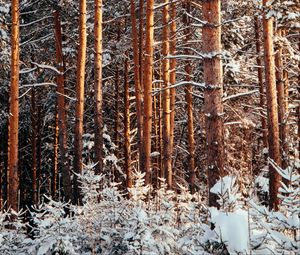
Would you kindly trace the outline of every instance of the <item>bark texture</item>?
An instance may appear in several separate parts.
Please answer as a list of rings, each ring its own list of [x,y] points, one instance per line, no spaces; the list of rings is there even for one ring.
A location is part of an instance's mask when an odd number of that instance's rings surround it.
[[[208,185],[209,189],[212,188],[219,178],[224,175],[224,127],[222,98],[223,94],[223,77],[221,55],[221,0],[211,0],[209,1],[204,1],[202,5],[203,11],[203,19],[206,23],[203,27],[203,53],[207,55],[204,58],[204,72],[205,90],[204,94],[205,102],[206,130],[207,155],[208,173]],[[209,191],[209,206],[218,206],[217,201],[217,196]]]
[[[19,188],[18,165],[18,146],[19,112],[19,69],[20,71],[19,63],[19,59],[20,55],[19,50],[19,0],[12,0],[11,8],[12,16],[11,48],[11,72],[9,104],[9,120],[8,153],[8,195],[7,199],[8,207],[18,212],[18,192]]]
[[[277,99],[276,88],[275,65],[273,39],[273,18],[267,18],[267,13],[271,6],[266,7],[270,1],[268,0],[263,0],[264,11],[263,14],[263,26],[264,50],[265,72],[266,87],[267,101],[268,125],[269,157],[277,164],[281,166],[280,148],[279,139],[278,112]],[[280,176],[270,163],[269,170],[269,179],[270,177],[269,186],[269,205],[271,209],[279,210],[278,209],[279,204],[278,191],[280,184],[281,179]]]
[[[94,86],[95,100],[95,161],[97,162],[96,169],[96,174],[100,174],[103,169],[103,125],[102,106],[103,102],[102,87],[102,32],[102,0],[95,0],[94,5],[95,3],[95,12],[94,16],[95,20],[94,22],[95,50],[95,82]]]
[[[83,125],[84,103],[84,93],[85,75],[86,57],[87,39],[86,16],[86,0],[81,0],[79,6],[80,15],[79,24],[79,44],[77,64],[77,72],[76,95],[75,122],[74,143],[74,166],[73,187],[74,187],[73,194],[73,203],[76,204],[81,203],[80,186],[77,175],[82,173],[82,157],[83,143],[82,139],[83,133]]]
[[[68,159],[67,136],[67,119],[65,106],[66,106],[64,93],[65,94],[64,84],[65,82],[64,73],[65,69],[64,66],[64,62],[62,48],[62,31],[59,11],[54,11],[55,27],[55,31],[56,51],[56,55],[57,69],[61,72],[57,76],[56,80],[57,84],[57,101],[58,115],[59,123],[58,121],[59,129],[59,147],[61,159],[62,176],[63,194],[64,198],[66,202],[70,201],[72,197],[72,190],[70,172]]]
[[[146,27],[146,32],[145,53],[144,76],[144,112],[143,135],[143,146],[142,161],[143,165],[141,170],[146,173],[145,178],[145,183],[150,185],[151,177],[151,139],[152,117],[152,97],[153,63],[153,54],[154,32],[154,0],[147,0]]]

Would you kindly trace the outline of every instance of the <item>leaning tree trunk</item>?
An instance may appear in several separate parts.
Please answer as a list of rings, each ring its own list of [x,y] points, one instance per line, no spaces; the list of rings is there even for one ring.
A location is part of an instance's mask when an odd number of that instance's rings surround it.
[[[61,72],[57,76],[57,106],[59,123],[59,148],[61,157],[62,173],[62,178],[63,192],[64,198],[66,202],[70,201],[72,197],[72,190],[70,172],[68,161],[67,136],[67,120],[65,107],[64,84],[64,70],[65,72],[64,64],[62,48],[62,37],[60,17],[59,11],[54,11],[55,25],[55,30],[56,52],[56,60],[59,72]]]
[[[12,14],[12,23],[11,46],[11,77],[10,94],[9,98],[10,102],[9,113],[9,132],[8,141],[9,139],[8,148],[8,199],[7,203],[10,208],[18,212],[18,191],[19,187],[18,168],[18,146],[19,112],[19,50],[19,0],[12,0],[11,10]]]
[[[267,148],[268,144],[268,140],[267,125],[266,120],[263,113],[263,109],[265,108],[264,86],[263,77],[263,71],[261,55],[261,50],[260,31],[260,26],[258,17],[256,15],[255,20],[255,30],[256,50],[257,57],[258,75],[259,90],[260,96],[260,102],[259,102],[261,110],[261,123],[262,127],[263,143],[264,148]]]
[[[103,169],[103,127],[102,106],[103,102],[102,89],[102,0],[95,0],[95,19],[94,24],[95,30],[94,28],[95,42],[95,82],[94,86],[95,100],[95,155],[95,161],[97,162],[96,169],[96,174],[100,174]]]
[[[162,53],[164,57],[162,61],[162,67],[163,89],[164,87],[163,94],[163,100],[162,104],[163,108],[163,136],[162,153],[163,151],[162,160],[162,169],[163,175],[167,182],[168,188],[172,189],[172,169],[171,146],[170,139],[171,135],[170,130],[170,92],[169,88],[170,76],[170,62],[168,58],[170,48],[169,45],[169,0],[165,0],[163,10],[163,44]]]
[[[267,102],[268,124],[269,134],[268,132],[269,150],[269,155],[270,159],[274,160],[277,165],[281,166],[281,163],[279,137],[278,114],[277,98],[276,89],[275,64],[274,56],[273,39],[273,17],[267,17],[267,12],[271,6],[268,6],[270,0],[263,0],[264,11],[263,14],[264,47],[265,65],[266,86]],[[270,163],[269,168],[269,179],[270,177],[269,188],[270,201],[269,205],[271,209],[278,210],[279,203],[278,192],[280,185],[281,177]]]
[[[212,0],[210,1],[204,1],[202,6],[203,10],[203,18],[205,23],[203,26],[203,54],[205,54],[204,59],[204,72],[205,92],[204,92],[206,124],[207,161],[208,167],[208,185],[209,189],[212,188],[219,178],[224,175],[224,126],[222,97],[223,95],[223,77],[221,55],[221,0]],[[209,191],[209,206],[218,206],[217,201],[217,196]]]
[[[80,186],[77,175],[82,173],[82,157],[83,143],[82,139],[83,133],[83,125],[84,103],[84,93],[85,73],[86,57],[87,39],[86,16],[86,0],[81,0],[79,6],[80,10],[79,33],[79,44],[77,64],[77,72],[76,95],[75,123],[74,142],[74,171],[75,173],[73,177],[73,203],[76,204],[81,203]]]
[[[144,109],[143,140],[144,144],[143,145],[142,162],[143,166],[141,170],[144,170],[146,174],[145,177],[145,183],[150,185],[151,177],[151,139],[152,117],[152,97],[153,63],[153,55],[154,33],[154,0],[147,0],[146,27],[146,32],[145,53],[144,76]]]

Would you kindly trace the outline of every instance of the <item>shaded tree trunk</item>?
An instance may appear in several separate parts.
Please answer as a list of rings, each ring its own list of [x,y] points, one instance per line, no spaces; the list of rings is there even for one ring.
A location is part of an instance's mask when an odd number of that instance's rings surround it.
[[[11,71],[10,90],[9,101],[10,99],[9,112],[9,119],[8,152],[8,195],[7,199],[8,207],[18,212],[18,192],[19,188],[18,165],[18,146],[19,112],[19,69],[20,71],[19,63],[19,59],[20,55],[19,50],[19,0],[12,0],[11,8],[12,16],[11,48]]]
[[[130,126],[130,98],[129,85],[128,74],[129,68],[128,58],[126,57],[124,64],[124,140],[125,138],[124,147],[125,166],[126,180],[126,185],[127,189],[132,187],[132,183],[131,162],[131,157]]]
[[[59,131],[58,122],[59,124],[58,115],[57,107],[56,105],[55,122],[54,138],[53,153],[53,166],[51,186],[51,194],[53,198],[56,198],[57,183],[58,171],[58,149],[59,135]]]
[[[286,84],[284,75],[283,64],[283,48],[281,44],[280,43],[277,49],[277,54],[275,55],[276,75],[277,100],[278,104],[278,115],[279,129],[280,143],[282,159],[282,168],[285,169],[288,165],[288,157],[287,134],[287,119],[288,109],[286,108],[287,104],[286,103],[287,101],[285,93],[285,88]],[[277,31],[277,36],[281,37],[283,34],[283,32],[280,28],[278,32]]]
[[[175,111],[176,93],[176,89],[171,87],[170,92],[170,139],[171,155],[173,154],[174,148],[174,140],[175,120]],[[171,13],[170,34],[170,55],[175,55],[176,53],[176,4],[172,2],[171,5]],[[172,58],[171,60],[170,58],[170,84],[171,86],[175,84],[176,82],[176,58]],[[172,162],[173,167],[174,166],[174,162]]]
[[[188,168],[189,184],[191,192],[195,192],[195,180],[196,176],[195,169],[195,150],[194,127],[193,104],[192,88],[192,84],[188,84],[185,88],[186,109],[188,117],[187,121],[188,133]],[[184,34],[185,32],[185,44],[187,45],[191,39],[190,19],[187,14],[184,17],[185,29]],[[190,61],[186,61],[185,65],[186,81],[191,81],[192,67]],[[190,2],[191,1],[187,0],[185,4],[186,13],[190,13]],[[186,49],[185,52],[186,55],[190,55],[190,50]]]
[[[142,142],[143,138],[142,133],[143,120],[142,109],[142,96],[141,83],[140,68],[141,70],[140,61],[138,37],[138,35],[136,18],[135,7],[135,2],[134,0],[130,0],[131,5],[130,8],[132,27],[132,42],[133,46],[134,68],[134,74],[135,96],[136,105],[137,125],[137,137],[138,141],[137,142],[138,146],[139,158],[139,168],[141,168],[141,160]]]
[[[269,0],[263,0],[263,4],[264,10],[263,15],[264,47],[265,65],[266,87],[267,101],[268,123],[268,129],[269,155],[270,159],[274,160],[277,165],[281,166],[281,163],[279,137],[278,114],[276,88],[275,65],[274,55],[273,40],[273,17],[267,18],[266,15],[269,10],[270,6],[268,8]],[[269,187],[270,202],[269,205],[271,209],[278,210],[279,202],[278,194],[278,190],[280,186],[280,176],[270,163],[269,168],[269,176],[270,180]]]
[[[94,24],[95,30],[94,28],[95,44],[95,82],[94,86],[95,100],[95,161],[97,162],[96,169],[96,174],[100,174],[103,169],[103,127],[102,106],[103,102],[102,87],[102,0],[95,0],[95,19]]]
[[[71,179],[69,165],[68,160],[67,137],[67,120],[65,106],[65,101],[64,92],[65,94],[64,85],[64,70],[65,72],[64,64],[62,48],[62,33],[61,28],[60,15],[59,11],[54,11],[55,25],[55,30],[56,52],[56,60],[59,72],[61,73],[57,75],[57,104],[58,114],[59,124],[58,122],[59,128],[59,147],[61,159],[62,171],[62,180],[64,200],[68,202],[72,197],[72,192]]]
[[[37,180],[37,117],[36,110],[37,112],[36,105],[36,99],[35,88],[32,88],[31,95],[31,136],[32,156],[32,195],[33,201],[32,201],[34,205],[37,205],[37,201],[38,201],[37,197],[38,193]]]
[[[224,128],[222,96],[223,96],[223,77],[221,55],[221,0],[212,0],[210,1],[204,1],[202,6],[203,10],[203,18],[204,22],[208,22],[203,26],[203,53],[208,55],[204,59],[204,75],[205,89],[204,93],[205,103],[206,129],[207,156],[208,172],[208,185],[209,189],[212,188],[219,178],[224,175]],[[218,206],[217,201],[217,196],[209,191],[209,206]]]
[[[268,148],[268,136],[266,119],[264,117],[263,110],[265,107],[264,87],[263,76],[263,71],[261,55],[261,50],[260,31],[260,25],[258,17],[256,15],[255,20],[255,32],[256,46],[257,60],[256,58],[258,69],[258,80],[259,86],[260,100],[261,116],[262,114],[261,120],[262,130],[263,140],[263,144],[264,148]]]

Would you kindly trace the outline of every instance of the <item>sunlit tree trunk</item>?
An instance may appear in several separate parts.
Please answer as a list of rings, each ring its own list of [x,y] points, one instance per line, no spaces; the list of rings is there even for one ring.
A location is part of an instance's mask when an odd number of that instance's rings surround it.
[[[267,13],[270,9],[270,6],[267,7],[270,1],[268,0],[263,0],[263,4],[264,10],[263,15],[264,47],[265,65],[266,87],[267,101],[268,125],[269,157],[277,163],[280,167],[281,165],[280,149],[279,138],[278,111],[277,100],[276,88],[275,65],[274,55],[273,40],[273,17],[267,17]],[[277,210],[279,205],[278,190],[280,186],[280,176],[270,163],[269,170],[269,179],[270,177],[269,190],[270,202],[269,204],[270,208]]]
[[[203,18],[204,22],[208,22],[203,26],[203,53],[208,55],[204,59],[204,74],[205,90],[204,94],[205,102],[206,130],[207,155],[208,173],[208,184],[209,189],[213,187],[216,182],[224,173],[224,128],[222,96],[223,96],[223,77],[221,55],[221,0],[212,0],[210,1],[204,1],[202,5],[203,11]],[[217,206],[217,196],[209,191],[209,206]]]
[[[162,65],[163,90],[163,98],[162,102],[163,110],[163,144],[162,153],[163,151],[162,160],[162,170],[167,181],[168,188],[172,188],[172,167],[171,148],[170,137],[171,139],[170,126],[171,122],[170,119],[170,90],[168,89],[170,81],[170,62],[167,57],[169,54],[169,39],[170,34],[169,27],[169,0],[165,0],[163,10],[163,45],[162,52],[163,56]]]
[[[96,173],[99,174],[102,172],[103,168],[103,127],[102,106],[103,102],[102,89],[102,0],[95,0],[95,19],[94,23],[95,47],[95,82],[94,86],[95,100],[95,161],[97,162],[96,169]]]
[[[147,0],[146,26],[146,32],[145,53],[144,76],[144,108],[143,139],[144,145],[143,143],[143,148],[142,161],[143,165],[142,170],[144,170],[146,174],[145,177],[145,183],[148,184],[150,183],[151,175],[151,139],[152,117],[152,93],[153,57],[154,32],[154,0]]]
[[[63,189],[64,193],[63,193],[65,201],[70,201],[72,197],[72,192],[70,172],[68,160],[67,137],[66,111],[65,108],[65,99],[64,92],[65,94],[64,83],[64,70],[65,72],[64,64],[62,48],[62,37],[60,17],[59,11],[54,11],[55,25],[55,30],[56,52],[56,60],[58,68],[57,69],[61,72],[57,76],[57,102],[59,125],[59,147],[61,159],[62,171],[62,181]]]
[[[86,16],[86,0],[81,0],[79,6],[80,15],[79,22],[79,44],[77,64],[77,72],[76,95],[75,123],[74,142],[74,166],[73,187],[74,187],[73,194],[73,203],[76,204],[81,203],[80,186],[77,175],[82,173],[82,157],[83,143],[82,139],[83,133],[83,125],[84,103],[84,95],[85,73],[86,57],[87,39]]]
[[[128,58],[126,57],[124,65],[124,137],[125,141],[124,146],[125,168],[126,178],[126,185],[127,189],[132,187],[132,183],[131,162],[131,157],[130,126],[130,98],[129,85],[129,81],[128,76],[129,68]]]
[[[19,0],[12,0],[11,6],[12,18],[11,46],[11,71],[10,92],[9,101],[10,99],[9,112],[9,116],[8,157],[8,198],[7,202],[9,207],[14,210],[18,212],[18,191],[19,187],[18,168],[18,146],[19,112],[19,49]]]
[[[263,75],[263,71],[261,53],[261,46],[260,27],[260,23],[258,18],[256,15],[255,20],[255,32],[256,46],[257,60],[256,58],[258,69],[258,81],[259,85],[260,101],[260,108],[263,109],[265,108],[264,86]],[[262,130],[263,140],[263,144],[264,148],[268,148],[268,140],[267,125],[266,120],[263,113],[263,110],[261,110],[261,116],[262,114],[261,120]]]

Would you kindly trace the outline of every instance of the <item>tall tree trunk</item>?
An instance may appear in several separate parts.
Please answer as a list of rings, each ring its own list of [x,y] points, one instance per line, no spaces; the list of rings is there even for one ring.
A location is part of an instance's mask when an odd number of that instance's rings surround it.
[[[186,109],[188,117],[187,123],[188,131],[188,153],[189,151],[188,160],[188,166],[189,184],[191,192],[195,192],[195,180],[196,176],[195,169],[195,150],[194,127],[193,106],[192,85],[188,84],[185,88]],[[187,14],[184,16],[185,30],[185,44],[187,45],[191,39],[190,20]],[[185,65],[186,81],[191,81],[192,67],[190,61],[186,61]],[[190,13],[190,0],[186,0],[185,6],[187,13]],[[185,55],[189,55],[191,50],[185,49]]]
[[[141,160],[142,142],[143,138],[142,133],[143,120],[142,109],[142,94],[141,85],[140,68],[141,70],[140,61],[138,38],[137,26],[135,8],[135,0],[130,0],[131,5],[130,8],[131,15],[132,29],[132,42],[133,46],[134,68],[134,74],[135,96],[136,105],[137,125],[137,137],[138,141],[137,142],[138,146],[139,158],[139,170],[141,167]]]
[[[33,204],[36,205],[38,200],[37,197],[38,192],[37,187],[37,122],[37,117],[36,110],[37,112],[36,105],[36,99],[35,88],[32,88],[31,99],[31,136],[32,156],[32,186]]]
[[[259,86],[260,100],[261,116],[262,114],[261,120],[263,139],[263,144],[264,148],[268,148],[268,138],[267,125],[266,120],[263,115],[263,110],[265,107],[264,87],[263,76],[263,71],[261,55],[261,50],[260,31],[260,27],[259,20],[257,16],[255,16],[255,32],[256,46],[257,60],[256,58],[258,69],[258,80]]]
[[[95,0],[95,21],[94,25],[95,29],[94,28],[95,38],[95,82],[94,86],[95,96],[95,160],[98,164],[96,166],[96,174],[100,174],[103,169],[103,127],[102,106],[103,102],[102,87],[102,0]]]
[[[144,57],[143,53],[144,49],[144,11],[144,0],[139,0],[139,64],[140,68],[139,70],[140,74],[141,90],[143,93],[144,84],[143,86],[144,80],[143,74],[144,68]],[[143,106],[143,101],[142,103],[142,108]]]
[[[62,171],[62,182],[64,194],[64,198],[67,202],[71,200],[72,196],[72,190],[70,172],[68,160],[67,135],[67,120],[65,107],[64,86],[64,70],[65,72],[64,64],[62,48],[62,33],[61,28],[60,15],[59,11],[54,11],[55,24],[55,28],[56,50],[56,60],[59,72],[61,73],[57,75],[57,101],[59,125],[59,147],[61,159]]]
[[[208,183],[209,189],[212,188],[219,178],[224,175],[224,128],[222,96],[223,96],[223,77],[221,55],[221,0],[212,0],[210,1],[204,1],[202,6],[203,10],[203,19],[205,23],[203,27],[203,53],[208,55],[204,60],[204,72],[205,90],[204,94],[205,102],[206,130],[207,156],[208,170]],[[217,201],[217,196],[209,191],[209,206],[218,206]]]
[[[18,140],[19,118],[19,56],[19,0],[12,0],[11,10],[12,14],[12,23],[11,46],[11,77],[10,92],[9,123],[8,164],[8,205],[12,210],[18,211],[18,191],[19,187],[18,168]]]
[[[169,38],[170,34],[169,29],[169,0],[164,0],[163,15],[163,44],[162,53],[164,57],[162,61],[162,68],[163,88],[164,86],[163,95],[163,100],[162,104],[163,108],[163,144],[162,153],[163,151],[162,160],[162,170],[167,181],[168,187],[170,190],[172,187],[172,165],[170,135],[171,135],[170,130],[170,123],[171,125],[170,116],[170,90],[168,89],[170,81],[170,62],[167,57],[169,54]]]
[[[271,6],[268,6],[270,0],[263,0],[263,6],[264,10],[263,15],[264,47],[265,65],[266,86],[267,100],[268,124],[269,134],[268,132],[269,150],[269,157],[273,160],[281,167],[280,147],[279,140],[278,111],[276,89],[275,64],[274,56],[273,39],[273,17],[267,18],[267,13]],[[270,180],[269,187],[270,202],[269,205],[271,209],[278,210],[279,202],[278,194],[278,190],[280,186],[280,176],[270,163],[269,168],[269,176]]]
[[[84,103],[84,93],[85,75],[86,55],[87,39],[86,16],[86,0],[81,0],[79,4],[80,17],[79,24],[79,44],[77,64],[77,72],[76,95],[75,123],[74,142],[74,166],[73,187],[74,187],[73,194],[73,203],[76,204],[81,203],[80,186],[77,175],[82,173],[82,157],[83,143],[82,139],[83,133],[83,125]]]
[[[275,55],[276,75],[277,100],[278,104],[278,115],[279,129],[280,143],[282,159],[282,168],[285,169],[288,165],[288,149],[286,152],[287,146],[286,147],[287,141],[287,113],[286,105],[285,90],[285,85],[286,85],[284,76],[283,63],[283,47],[280,43],[277,49],[277,54]],[[277,33],[277,36],[281,37],[283,34],[283,32],[280,28]]]
[[[145,183],[150,185],[151,177],[151,139],[152,117],[152,84],[153,76],[152,78],[153,72],[153,55],[154,33],[154,0],[147,0],[146,26],[146,38],[145,53],[144,76],[144,107],[143,142],[144,140],[143,148],[142,161],[143,165],[142,170],[144,170],[146,174],[145,177]]]
[[[174,140],[175,120],[175,111],[176,93],[176,89],[171,87],[170,92],[170,139],[171,155],[173,154],[174,148]],[[170,34],[170,55],[175,55],[176,53],[176,5],[173,1],[171,4],[171,13]],[[176,58],[172,58],[171,60],[170,58],[170,84],[171,86],[175,84],[176,82]],[[174,162],[172,162],[172,165],[174,165]]]
[[[127,189],[132,187],[132,183],[131,162],[131,157],[130,126],[130,100],[129,83],[128,74],[129,68],[128,58],[126,57],[124,65],[124,137],[125,141],[124,146],[125,167],[126,179],[126,185]],[[126,56],[128,55],[127,53]]]

